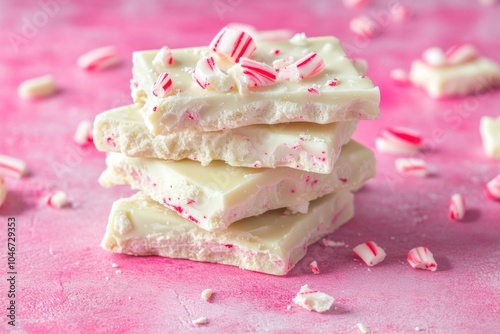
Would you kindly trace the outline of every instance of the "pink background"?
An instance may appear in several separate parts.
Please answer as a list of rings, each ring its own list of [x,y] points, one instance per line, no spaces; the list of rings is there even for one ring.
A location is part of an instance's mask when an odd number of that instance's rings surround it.
[[[356,323],[363,322],[375,333],[412,333],[417,325],[430,333],[492,333],[498,330],[500,301],[499,246],[500,203],[485,199],[482,186],[500,172],[500,162],[485,158],[478,130],[480,115],[500,115],[500,91],[466,98],[435,101],[417,88],[394,85],[388,74],[395,67],[409,68],[410,61],[431,45],[447,48],[456,43],[471,42],[484,54],[500,63],[500,5],[485,8],[476,1],[404,1],[414,10],[415,18],[403,23],[386,22],[387,1],[378,1],[363,10],[345,9],[340,1],[246,1],[229,0],[198,1],[196,8],[187,1],[62,1],[48,13],[41,4],[55,1],[0,1],[0,101],[0,153],[23,158],[30,168],[31,176],[18,180],[6,177],[9,193],[5,204],[0,209],[1,277],[6,277],[6,251],[7,217],[17,218],[17,332],[21,333],[116,333],[131,332],[154,333],[202,331],[208,332],[357,333]],[[369,75],[382,90],[381,120],[361,123],[354,138],[371,147],[380,128],[400,124],[421,130],[431,150],[422,155],[434,171],[432,176],[424,179],[400,176],[394,169],[394,157],[378,154],[378,175],[356,197],[357,214],[353,220],[329,239],[346,242],[350,247],[330,248],[315,245],[287,277],[275,277],[219,265],[153,257],[139,258],[109,254],[99,247],[112,201],[134,193],[123,186],[107,190],[98,186],[97,179],[104,166],[104,155],[92,148],[82,150],[71,140],[77,123],[110,108],[130,103],[131,51],[144,49],[206,45],[221,27],[230,22],[250,23],[261,29],[287,28],[313,36],[333,34],[341,38],[353,56],[366,58],[370,63]],[[77,57],[88,50],[104,45],[116,45],[123,60],[120,67],[90,74],[74,66]],[[55,96],[38,102],[18,99],[15,89],[22,80],[51,73],[62,90]],[[324,314],[309,312],[293,304],[291,300],[303,283],[336,297],[334,307]],[[382,35],[366,43],[358,43],[348,28],[348,21],[360,12],[380,19]],[[354,258],[351,247],[372,239],[387,251],[386,261],[371,269]],[[426,245],[434,253],[439,266],[436,272],[412,270],[405,260],[409,248]],[[455,191],[466,195],[468,210],[464,222],[451,222],[447,217],[448,199]],[[43,197],[57,188],[67,193],[74,207],[57,210],[43,205]],[[0,279],[1,333],[13,329],[6,324],[6,280]],[[211,287],[216,293],[211,304],[200,299],[200,292]],[[190,322],[203,315],[211,322],[198,328]],[[314,276],[307,265],[316,259],[322,272]],[[8,40],[15,34],[21,38],[26,38],[16,48]],[[213,6],[226,3],[225,11],[219,15]],[[123,273],[117,275],[111,263],[117,263]],[[27,22],[39,24],[26,32]]]

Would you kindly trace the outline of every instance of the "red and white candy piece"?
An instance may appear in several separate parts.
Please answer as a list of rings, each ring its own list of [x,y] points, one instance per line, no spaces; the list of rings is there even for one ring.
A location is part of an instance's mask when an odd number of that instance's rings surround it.
[[[93,142],[92,124],[90,121],[86,120],[79,123],[76,130],[73,138],[76,143],[80,145],[85,145]]]
[[[422,144],[422,136],[418,131],[410,128],[397,126],[381,130],[379,137],[376,140],[376,147],[378,151],[382,153],[399,154],[412,154],[417,153]]]
[[[451,196],[449,204],[449,215],[450,219],[455,220],[461,220],[464,218],[465,214],[465,202],[464,198],[460,193],[459,195],[458,193]]]
[[[381,262],[385,259],[386,255],[385,251],[374,242],[372,241],[368,241],[357,246],[353,248],[353,252],[357,255],[369,266],[373,266]]]
[[[155,56],[152,62],[153,65],[160,67],[165,67],[169,66],[173,64],[173,58],[172,51],[167,46],[163,46],[158,52]]]
[[[242,69],[242,72],[244,76],[244,81],[247,83],[248,87],[258,87],[271,85],[276,82],[276,72],[274,68],[264,63],[252,60],[248,58],[242,57],[239,63]]]
[[[485,193],[488,198],[494,200],[500,200],[500,174],[486,184],[485,189]]]
[[[48,75],[38,77],[26,80],[21,83],[18,88],[18,96],[25,99],[29,99],[40,98],[50,96],[56,93],[57,89],[56,83],[52,76]]]
[[[200,87],[206,90],[211,88],[220,91],[227,92],[233,88],[233,83],[229,76],[221,71],[216,64],[213,57],[202,57],[197,63],[196,67],[192,74],[193,78]]]
[[[314,274],[320,274],[320,270],[318,266],[317,261],[312,261],[309,266],[310,266],[311,269]]]
[[[424,269],[432,271],[436,271],[437,268],[437,264],[434,258],[432,252],[428,248],[424,247],[417,247],[410,250],[407,256],[407,260],[410,265],[414,268],[419,269]]]
[[[5,182],[5,181],[1,175],[0,178],[0,207],[2,206],[4,202],[7,195],[7,188]]]
[[[479,56],[477,49],[473,46],[468,44],[464,44],[462,45],[458,45],[454,46],[447,50],[445,54],[448,65],[455,65],[465,63],[475,59]]]
[[[88,52],[80,56],[77,60],[77,66],[86,70],[92,71],[93,70],[100,70],[112,67],[119,63],[120,60],[117,54],[115,47],[111,46],[106,46]]]
[[[155,83],[154,83],[152,91],[153,95],[161,98],[167,96],[173,89],[173,84],[169,74],[166,72],[162,72],[158,77]]]
[[[0,174],[13,176],[19,178],[27,174],[27,167],[24,161],[19,159],[4,155],[0,155]]]
[[[374,37],[380,33],[379,27],[375,21],[370,18],[366,16],[357,16],[350,21],[349,26],[351,31],[355,34],[361,37],[370,38]]]
[[[343,0],[344,5],[349,8],[361,8],[365,6],[370,3],[370,0]]]
[[[447,58],[445,54],[441,48],[437,47],[433,47],[426,49],[422,54],[422,58],[428,65],[433,66],[442,66],[446,64],[447,62]]]
[[[293,302],[297,304],[310,311],[323,312],[328,311],[333,303],[335,299],[327,294],[317,291],[319,290],[311,289],[307,284],[302,286],[297,294],[293,299]]]
[[[317,53],[311,52],[302,58],[298,60],[294,63],[285,67],[280,70],[279,75],[282,79],[291,81],[296,82],[303,79],[314,76],[321,72],[324,68],[325,64],[323,59]]]
[[[394,7],[390,9],[392,19],[397,22],[402,22],[408,20],[412,15],[412,13],[410,7],[406,5],[400,4],[396,5],[394,5]]]
[[[47,205],[56,208],[61,208],[67,205],[68,204],[68,200],[66,194],[62,191],[55,191],[48,196],[46,201]]]
[[[420,159],[412,158],[399,158],[395,160],[395,164],[397,171],[402,174],[415,176],[424,177],[428,174],[428,170],[427,165],[424,160]]]
[[[225,57],[235,63],[239,62],[240,58],[243,57],[249,58],[256,51],[256,46],[251,36],[245,31],[238,29],[224,27],[214,38],[208,47],[215,52]]]

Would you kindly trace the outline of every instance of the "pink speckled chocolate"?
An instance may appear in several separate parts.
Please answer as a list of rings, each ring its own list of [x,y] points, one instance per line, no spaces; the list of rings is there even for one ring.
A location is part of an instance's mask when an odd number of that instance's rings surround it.
[[[204,1],[191,8],[187,1],[88,1],[46,0],[1,2],[0,7],[0,71],[2,78],[0,117],[0,153],[25,159],[31,174],[23,179],[6,178],[8,196],[0,211],[0,241],[5,245],[7,217],[17,218],[17,331],[29,333],[117,333],[132,332],[159,333],[199,331],[216,332],[332,333],[356,333],[359,321],[377,333],[415,333],[415,326],[427,330],[422,333],[493,333],[497,331],[500,255],[498,251],[500,202],[487,200],[483,193],[484,184],[499,173],[500,164],[485,157],[479,133],[479,120],[482,115],[499,116],[500,91],[461,99],[434,101],[418,88],[393,84],[389,72],[395,68],[408,69],[411,61],[432,45],[446,48],[459,43],[473,43],[483,55],[500,63],[500,5],[481,6],[478,1],[405,1],[415,15],[405,22],[388,21],[385,1],[374,1],[361,11],[383,24],[380,35],[368,42],[351,34],[348,23],[360,11],[346,8],[339,2],[283,1]],[[105,166],[104,155],[91,147],[81,148],[71,140],[79,122],[110,108],[130,103],[131,51],[208,44],[223,25],[232,22],[245,22],[266,30],[286,28],[313,36],[332,34],[341,39],[349,55],[369,60],[368,76],[381,88],[381,119],[359,124],[355,139],[373,148],[375,139],[381,129],[397,125],[418,129],[424,137],[425,152],[420,155],[435,172],[425,179],[401,176],[395,169],[393,156],[378,154],[378,176],[356,195],[356,217],[328,239],[345,242],[348,247],[313,246],[287,277],[272,277],[225,266],[153,257],[140,258],[108,254],[99,247],[113,200],[133,194],[128,189],[101,189],[96,180]],[[115,45],[122,60],[118,67],[100,72],[86,72],[76,66],[76,58],[88,51],[105,45]],[[20,81],[50,73],[61,89],[58,94],[43,101],[18,100],[16,93]],[[320,314],[306,311],[291,301],[304,283],[336,298],[330,311]],[[370,269],[354,257],[352,247],[367,240],[375,240],[388,253],[385,261]],[[405,259],[409,249],[422,245],[431,249],[439,266],[436,272],[412,269]],[[467,210],[463,221],[451,223],[447,217],[448,200],[453,193],[467,194]],[[43,198],[54,190],[63,190],[74,207],[55,210],[43,204]],[[1,308],[7,308],[6,261],[1,260]],[[209,304],[199,297],[206,287],[216,292]],[[191,321],[205,316],[210,322],[199,329]],[[12,331],[3,311],[0,332]],[[315,276],[308,265],[315,260],[322,272]]]

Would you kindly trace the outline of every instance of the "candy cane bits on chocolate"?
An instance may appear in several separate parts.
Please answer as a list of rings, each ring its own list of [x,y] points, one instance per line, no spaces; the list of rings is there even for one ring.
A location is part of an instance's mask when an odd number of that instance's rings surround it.
[[[153,86],[152,92],[154,96],[159,97],[164,97],[168,95],[173,90],[173,86],[172,81],[169,74],[166,72],[162,72],[158,77],[156,81]]]
[[[256,87],[272,85],[276,82],[276,72],[274,68],[264,63],[252,60],[248,58],[242,57],[239,62],[243,72],[244,80],[247,83],[248,87]]]
[[[225,57],[235,63],[238,63],[241,57],[249,58],[255,52],[256,48],[255,42],[249,34],[241,30],[232,28],[224,27],[215,37],[208,47],[213,51]]]

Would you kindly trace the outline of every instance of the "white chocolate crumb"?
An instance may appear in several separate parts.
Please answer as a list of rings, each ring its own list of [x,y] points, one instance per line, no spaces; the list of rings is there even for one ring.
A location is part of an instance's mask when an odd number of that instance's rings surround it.
[[[328,247],[339,247],[346,246],[345,242],[343,241],[336,242],[336,241],[325,239],[327,238],[323,238],[321,242],[323,246]]]
[[[363,323],[360,323],[356,324],[356,325],[360,331],[361,333],[366,334],[370,333],[370,329],[365,325]]]
[[[55,94],[57,90],[56,84],[52,76],[48,75],[43,76],[30,79],[26,80],[21,83],[18,88],[18,93],[19,97],[27,99],[46,97]]]
[[[196,325],[201,325],[206,324],[208,323],[208,319],[205,317],[199,317],[198,319],[192,320],[192,323]]]
[[[309,202],[303,202],[303,203],[287,207],[285,211],[285,215],[295,214],[300,213],[305,214],[308,212],[309,206]]]
[[[211,289],[204,289],[201,294],[201,298],[205,300],[205,301],[209,301],[213,294],[213,290]]]
[[[309,311],[323,312],[328,311],[334,302],[334,298],[326,294],[310,288],[307,284],[302,286],[300,290],[297,294],[292,300],[298,305],[301,306]]]

